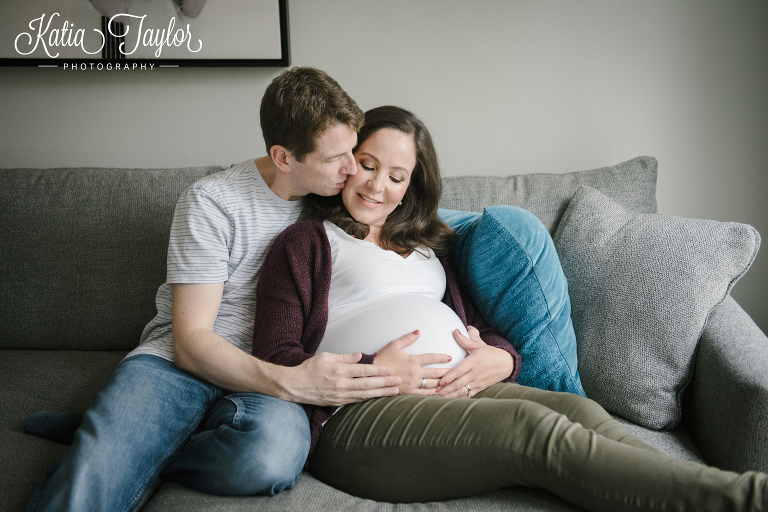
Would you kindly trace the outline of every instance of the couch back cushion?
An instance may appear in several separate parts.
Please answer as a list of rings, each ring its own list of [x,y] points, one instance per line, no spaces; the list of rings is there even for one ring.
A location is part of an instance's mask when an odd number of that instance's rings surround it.
[[[156,313],[154,297],[158,287],[165,279],[166,254],[170,226],[176,201],[184,189],[201,177],[222,170],[219,166],[154,170],[81,168],[0,170],[0,230],[4,235],[0,250],[0,348],[108,350],[129,349],[137,345],[142,329]]]
[[[0,248],[0,349],[27,349],[127,350],[137,346],[142,329],[156,313],[154,300],[157,289],[165,280],[167,244],[175,203],[185,188],[201,177],[220,171],[222,166],[172,169],[107,169],[85,168],[0,170],[0,230],[5,236]],[[563,174],[533,174],[502,177],[446,177],[441,207],[479,212],[487,205],[512,204],[533,212],[553,234],[574,192],[581,184],[596,188],[636,213],[655,213],[656,159],[643,156],[615,166]]]
[[[617,165],[597,169],[557,174],[531,174],[494,177],[463,176],[445,178],[440,208],[481,212],[485,206],[514,205],[530,211],[540,219],[552,235],[578,187],[584,185],[598,190],[615,200],[632,212],[641,213],[657,213],[656,194],[657,160],[651,157],[639,157]]]

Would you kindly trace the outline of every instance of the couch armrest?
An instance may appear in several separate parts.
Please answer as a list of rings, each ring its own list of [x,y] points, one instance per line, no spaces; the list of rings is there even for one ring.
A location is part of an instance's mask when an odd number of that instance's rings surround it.
[[[697,447],[710,464],[726,469],[741,472],[749,470],[768,472],[768,338],[734,299],[728,296],[711,314],[700,340],[695,361],[693,378],[686,395],[684,418],[686,425]]]

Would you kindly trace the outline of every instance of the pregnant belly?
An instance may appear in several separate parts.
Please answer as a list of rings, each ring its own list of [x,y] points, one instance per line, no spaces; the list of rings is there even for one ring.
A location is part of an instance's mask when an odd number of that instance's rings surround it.
[[[329,311],[329,320],[324,337],[316,352],[348,353],[361,352],[370,354],[377,352],[390,342],[417,329],[421,332],[417,342],[404,349],[409,354],[440,353],[452,356],[451,363],[428,365],[438,367],[453,367],[466,357],[466,351],[454,340],[453,331],[457,328],[466,336],[466,329],[459,318],[453,310],[438,300],[423,295],[413,294],[391,294],[346,305]]]

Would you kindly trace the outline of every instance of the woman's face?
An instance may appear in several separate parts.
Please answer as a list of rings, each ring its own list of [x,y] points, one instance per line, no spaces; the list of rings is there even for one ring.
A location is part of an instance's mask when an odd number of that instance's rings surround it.
[[[411,176],[417,161],[415,144],[411,136],[398,130],[383,128],[373,133],[360,145],[355,153],[355,159],[359,172],[348,177],[345,187],[342,191],[342,199],[345,206],[354,219],[371,227],[370,234],[376,236],[387,217],[400,203],[409,185]]]

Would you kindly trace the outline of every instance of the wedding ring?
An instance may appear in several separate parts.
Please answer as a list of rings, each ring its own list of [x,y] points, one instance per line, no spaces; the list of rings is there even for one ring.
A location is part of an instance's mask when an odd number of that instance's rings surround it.
[[[471,398],[471,388],[469,384],[468,384],[464,386],[467,391],[467,397],[470,398]]]
[[[421,382],[420,389],[426,388],[427,382],[427,378],[422,378]]]

